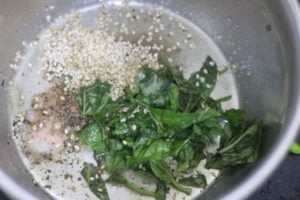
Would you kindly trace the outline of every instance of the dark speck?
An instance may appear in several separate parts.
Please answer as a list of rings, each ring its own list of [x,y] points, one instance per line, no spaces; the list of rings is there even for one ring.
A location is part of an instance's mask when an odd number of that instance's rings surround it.
[[[26,119],[25,118],[23,123],[25,124],[29,124],[30,126],[31,122],[28,120]]]
[[[272,31],[272,27],[269,23],[267,26],[266,24],[265,30],[266,28],[266,32],[268,32]]]
[[[45,185],[44,187],[48,189],[51,189],[51,185]]]
[[[64,175],[64,179],[66,180],[70,178],[71,180],[73,177],[73,176],[67,173],[65,174]]]
[[[5,80],[2,80],[1,85],[1,87],[3,87],[5,83]]]

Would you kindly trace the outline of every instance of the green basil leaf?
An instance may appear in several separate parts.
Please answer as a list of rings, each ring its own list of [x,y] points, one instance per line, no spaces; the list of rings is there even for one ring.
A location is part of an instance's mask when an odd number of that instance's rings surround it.
[[[162,74],[160,74],[160,71],[156,71],[145,67],[139,72],[138,77],[138,82],[137,84],[139,88],[140,94],[139,99],[143,102],[152,106],[156,106],[160,107],[165,106],[168,104],[169,100],[168,94],[170,89],[170,83],[168,79]]]
[[[207,120],[208,119],[220,116],[220,113],[214,110],[209,108],[205,108],[205,109],[195,113],[187,113],[175,112],[171,110],[156,109],[152,108],[150,111],[157,120],[173,128],[178,129],[184,129],[196,123]]]
[[[108,151],[105,155],[105,169],[110,173],[112,173],[118,171],[123,170],[127,168],[128,168],[131,163],[128,162],[126,158],[126,154],[122,153],[122,151],[115,151],[112,153],[108,153]]]
[[[115,173],[110,176],[107,181],[110,182],[116,183],[122,185],[135,192],[142,195],[156,198],[156,193],[145,189],[129,181],[120,174],[119,173]]]
[[[158,139],[160,140],[154,140],[149,146],[141,145],[134,151],[134,155],[138,163],[139,161],[140,163],[149,160],[161,160],[166,158],[170,156],[171,154],[171,152],[172,146],[170,142],[165,141]]]
[[[195,145],[190,142],[189,141],[179,153],[177,157],[176,156],[177,162],[177,170],[178,172],[182,172],[192,168],[196,167],[203,158],[204,160],[204,155],[202,151],[203,146],[202,148],[201,144],[198,143]]]
[[[99,152],[105,152],[106,148],[106,146],[104,142],[104,139],[103,132],[97,123],[93,123],[89,125],[82,130],[81,129],[80,136],[80,141],[84,144],[91,148],[93,150]]]
[[[191,193],[191,189],[189,188],[184,187],[184,186],[177,182],[175,180],[169,168],[164,162],[150,161],[150,164],[152,172],[154,173],[157,178],[171,185],[176,189],[187,194],[189,194]]]
[[[169,92],[170,105],[170,109],[176,111],[179,109],[180,103],[180,92],[177,85],[173,84],[171,84],[171,88]]]
[[[101,113],[105,107],[111,100],[110,96],[109,95],[110,89],[110,85],[107,83],[102,83],[98,81],[96,83],[90,86],[82,88],[76,98],[78,104],[82,114],[86,116],[93,116]]]
[[[210,95],[214,89],[216,84],[218,73],[218,68],[216,64],[211,58],[212,57],[208,56],[205,61],[200,71],[193,73],[189,79],[189,89],[192,90],[196,91],[200,94],[203,99],[207,99]]]
[[[197,174],[195,177],[195,175],[188,177],[183,178],[178,182],[180,183],[187,186],[191,187],[200,188],[205,188],[207,186],[207,182],[205,176],[202,174]]]
[[[209,168],[219,169],[236,166],[244,164],[250,164],[256,162],[258,158],[261,142],[261,132],[262,128],[260,123],[256,121],[252,121],[250,125],[244,130],[240,130],[240,134],[236,134],[225,143],[223,145],[214,156],[210,155],[207,159],[206,167]]]
[[[164,182],[161,181],[157,183],[155,194],[155,199],[158,200],[166,200],[166,196],[169,191],[169,189]]]
[[[109,200],[109,198],[108,193],[106,188],[105,183],[102,179],[100,175],[99,173],[98,175],[98,168],[90,164],[85,163],[84,166],[83,170],[82,168],[81,174],[84,179],[88,185],[91,191],[101,200]],[[95,178],[96,177],[98,178]]]

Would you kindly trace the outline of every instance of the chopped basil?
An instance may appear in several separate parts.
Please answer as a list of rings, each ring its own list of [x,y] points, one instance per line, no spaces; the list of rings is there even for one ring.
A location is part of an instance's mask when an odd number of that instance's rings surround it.
[[[191,192],[190,187],[204,188],[207,184],[204,176],[199,174],[179,180],[174,175],[182,172],[186,173],[197,166],[201,160],[207,159],[206,168],[222,169],[257,162],[261,141],[262,125],[259,121],[246,119],[244,111],[234,109],[225,111],[221,110],[221,102],[228,100],[229,96],[215,100],[210,96],[216,84],[219,73],[217,66],[209,56],[200,70],[192,74],[189,79],[185,79],[180,70],[167,64],[157,71],[143,66],[136,79],[136,87],[125,89],[125,96],[113,101],[109,95],[110,85],[99,81],[88,87],[83,87],[76,98],[82,115],[88,118],[90,123],[80,132],[81,142],[94,150],[96,157],[101,157],[106,169],[111,175],[108,181],[123,185],[135,192],[161,200],[165,199],[169,186],[187,194]],[[157,187],[156,191],[149,191],[132,183],[120,175],[123,171],[130,170],[137,171],[142,165],[145,173],[154,179]],[[88,178],[85,178],[93,192],[101,199],[109,197],[95,190],[96,184],[106,192],[103,182],[99,179],[95,182],[90,182]],[[205,152],[206,147],[212,145],[219,136],[221,145],[215,154]],[[175,160],[177,164],[175,168],[176,173],[172,172],[169,165],[165,162],[167,158]],[[90,177],[90,167],[83,170],[84,177]]]

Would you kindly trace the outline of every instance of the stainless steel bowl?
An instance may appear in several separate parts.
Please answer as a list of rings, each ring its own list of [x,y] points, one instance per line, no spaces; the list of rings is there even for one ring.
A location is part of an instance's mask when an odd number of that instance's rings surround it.
[[[214,199],[239,200],[245,198],[261,185],[266,178],[272,173],[285,155],[296,134],[300,120],[300,92],[298,88],[300,83],[300,10],[296,0],[228,0],[224,1],[216,0],[144,0],[146,2],[159,4],[178,13],[191,21],[205,31],[215,42],[230,62],[242,66],[235,75],[239,94],[240,106],[252,116],[256,116],[264,120],[268,126],[264,137],[263,154],[261,159],[257,165],[232,170],[227,172],[198,199]],[[52,16],[58,16],[72,9],[76,9],[100,2],[93,0],[72,0],[67,1],[61,0],[46,1],[32,0],[0,0],[0,83],[5,85],[0,86],[0,166],[0,188],[12,198],[28,200],[39,199],[51,199],[42,189],[34,185],[31,177],[19,158],[15,147],[11,140],[11,132],[7,107],[7,79],[13,77],[14,72],[8,67],[16,51],[22,48],[22,40],[31,41],[46,25],[46,14],[45,7],[53,4],[56,8],[51,12]]]

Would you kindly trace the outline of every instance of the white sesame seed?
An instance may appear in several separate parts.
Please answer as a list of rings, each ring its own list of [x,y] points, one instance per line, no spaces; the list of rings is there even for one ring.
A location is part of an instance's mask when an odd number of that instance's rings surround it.
[[[75,139],[75,135],[73,134],[71,134],[70,139],[74,141]]]
[[[64,134],[68,134],[69,133],[69,129],[67,128],[65,129],[64,130]]]
[[[61,128],[61,124],[59,122],[55,122],[57,123],[54,123],[54,128],[55,130],[59,130]]]
[[[137,127],[135,124],[131,126],[131,127],[134,132],[137,128]]]
[[[124,107],[122,111],[124,112],[128,112],[129,108],[127,107],[125,107],[125,109]]]
[[[15,64],[10,64],[10,68],[16,70],[17,69],[17,65]]]
[[[189,48],[194,49],[195,47],[196,46],[192,43],[190,43],[189,46]]]
[[[131,114],[128,118],[132,119],[133,117],[134,119],[134,114]]]
[[[210,66],[214,66],[216,64],[212,61],[210,61],[209,64]]]
[[[49,15],[46,16],[46,21],[49,23],[51,20],[51,16]]]
[[[27,45],[26,41],[22,41],[22,46],[26,47]]]
[[[40,124],[39,122],[39,128],[43,128],[44,126],[45,125],[41,122]]]
[[[44,115],[48,115],[49,113],[49,111],[45,110],[43,112]]]
[[[37,131],[38,129],[39,128],[35,125],[33,125],[32,128],[33,131]]]
[[[127,145],[129,143],[125,140],[122,140],[123,145]]]
[[[80,149],[80,147],[76,145],[74,145],[74,147],[75,151],[79,151]]]
[[[49,8],[49,10],[54,10],[55,8],[55,6],[51,5],[47,8]]]

